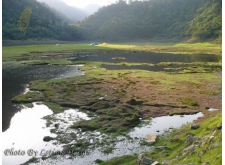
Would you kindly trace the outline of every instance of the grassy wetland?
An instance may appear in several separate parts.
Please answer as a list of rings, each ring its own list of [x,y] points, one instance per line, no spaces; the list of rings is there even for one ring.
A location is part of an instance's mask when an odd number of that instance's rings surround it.
[[[72,60],[74,57],[81,56],[101,54],[107,55],[112,54],[143,52],[169,53],[180,54],[214,54],[220,58],[221,56],[221,46],[217,44],[203,43],[197,43],[193,44],[185,43],[145,43],[133,44],[126,43],[118,44],[110,44],[95,46],[88,44],[63,44],[60,46],[50,45],[8,46],[3,47],[3,62],[13,61],[29,65],[69,65],[84,64],[79,68],[86,73],[84,75],[60,79],[42,80],[31,81],[29,84],[30,91],[22,95],[15,96],[11,101],[17,104],[25,104],[40,101],[52,109],[55,114],[63,112],[66,108],[77,108],[81,111],[90,113],[94,117],[87,121],[83,120],[73,123],[71,129],[81,129],[81,131],[98,131],[105,134],[125,135],[129,130],[140,124],[140,118],[145,119],[170,115],[178,115],[195,114],[201,111],[205,116],[195,122],[201,126],[196,130],[191,130],[190,125],[186,125],[179,129],[175,129],[169,132],[162,134],[152,146],[166,146],[166,150],[154,150],[144,154],[162,163],[165,160],[169,160],[171,164],[182,163],[191,163],[200,164],[208,161],[213,164],[218,164],[222,161],[221,148],[222,145],[221,132],[217,127],[222,124],[221,118],[222,116],[221,110],[222,104],[221,98],[222,92],[222,83],[221,79],[222,65],[221,59],[216,62],[176,62],[144,63],[134,63],[126,62],[126,58],[122,56],[111,58],[120,61],[113,63],[109,62]],[[95,161],[101,165],[108,164],[122,164],[131,165],[136,164],[137,154],[115,158],[105,162],[101,160]],[[156,71],[136,69],[121,69],[109,70],[103,67],[103,65],[144,66],[153,66],[151,67],[163,66],[166,71]],[[194,150],[182,155],[178,154],[193,143],[197,143]],[[89,145],[82,141],[77,143],[74,148],[68,145],[67,147],[75,150]],[[185,137],[190,134],[198,139],[189,143],[185,143]],[[215,112],[209,112],[208,108],[214,108],[219,110]],[[210,137],[214,132],[214,141],[208,142]],[[52,118],[46,118],[49,123],[51,123]],[[205,153],[201,156],[198,156],[201,151]],[[105,150],[106,154],[108,149],[112,152],[110,147]],[[70,135],[75,139],[75,134]],[[65,144],[70,144],[68,140]],[[143,145],[150,145],[146,143]]]

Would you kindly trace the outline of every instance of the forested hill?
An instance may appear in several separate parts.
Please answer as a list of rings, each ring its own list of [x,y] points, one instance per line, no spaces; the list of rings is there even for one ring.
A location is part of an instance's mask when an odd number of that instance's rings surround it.
[[[31,39],[45,39],[68,40],[80,40],[80,33],[78,33],[78,27],[70,25],[66,22],[69,18],[64,15],[56,10],[52,9],[44,4],[40,3],[35,0],[2,0],[2,33],[3,39],[21,40],[33,38]]]
[[[82,28],[85,39],[101,39],[109,41],[140,39],[189,39],[191,38],[195,40],[213,40],[221,38],[222,30],[222,0],[160,0],[138,1],[129,0],[129,4],[122,0],[120,0],[115,4],[101,8],[98,12],[84,20],[79,26]]]
[[[45,39],[68,40],[78,41],[83,40],[92,40],[117,41],[150,40],[172,39],[179,40],[187,40],[191,39],[195,41],[203,41],[214,40],[221,41],[222,31],[222,0],[151,0],[145,1],[130,0],[127,2],[124,0],[120,0],[114,4],[100,8],[97,12],[83,20],[79,24],[73,25],[68,24],[68,18],[63,14],[35,0],[2,0],[2,17],[3,39],[21,40],[22,39]],[[24,20],[25,13],[29,13]],[[24,22],[26,20],[29,22]]]

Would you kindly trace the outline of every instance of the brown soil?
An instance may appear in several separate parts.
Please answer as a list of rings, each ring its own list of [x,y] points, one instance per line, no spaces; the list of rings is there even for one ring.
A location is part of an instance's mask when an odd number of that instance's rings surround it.
[[[221,83],[203,83],[200,85],[184,81],[172,85],[161,83],[150,78],[141,78],[133,77],[131,73],[130,74],[122,75],[117,78],[113,78],[109,76],[100,79],[98,78],[88,78],[84,76],[75,78],[68,79],[67,81],[57,82],[52,81],[45,84],[46,88],[42,89],[42,86],[39,81],[35,81],[30,84],[30,88],[33,90],[42,90],[42,93],[36,97],[43,100],[57,103],[63,106],[81,108],[96,111],[91,107],[98,102],[106,101],[112,103],[112,107],[120,105],[130,105],[139,108],[142,113],[143,118],[177,114],[194,114],[201,111],[203,112],[207,112],[207,107],[221,109],[222,105],[221,98],[221,93],[211,95],[212,92],[215,92],[218,87],[221,87]],[[189,98],[197,103],[197,105],[190,103],[186,103],[181,100],[183,98]],[[37,100],[37,98],[29,99],[30,101]],[[100,107],[95,107],[98,109],[103,109]]]

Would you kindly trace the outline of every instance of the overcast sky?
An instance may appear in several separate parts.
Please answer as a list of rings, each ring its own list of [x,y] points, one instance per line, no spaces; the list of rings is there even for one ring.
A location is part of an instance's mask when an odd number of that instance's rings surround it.
[[[68,5],[77,7],[82,8],[90,4],[98,4],[102,6],[110,4],[115,2],[118,0],[61,0],[63,1],[68,4]]]

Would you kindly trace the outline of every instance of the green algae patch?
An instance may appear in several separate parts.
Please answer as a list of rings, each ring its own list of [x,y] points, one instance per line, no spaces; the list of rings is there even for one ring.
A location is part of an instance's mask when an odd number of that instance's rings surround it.
[[[39,101],[43,100],[43,98],[41,94],[39,93],[41,92],[36,92],[36,91],[34,92],[29,92],[23,95],[19,95],[14,97],[11,101],[13,102],[11,103],[29,103],[37,101]]]
[[[134,127],[139,124],[140,120],[139,121],[140,116],[140,112],[138,109],[131,106],[117,106],[115,107],[102,109],[100,108],[96,111],[94,112],[99,116],[91,120],[87,121],[86,120],[77,122],[71,127],[74,128],[81,128],[83,132],[84,131],[94,130],[98,130],[101,132],[114,133],[118,131],[119,130],[118,128],[125,130],[129,128]]]
[[[181,97],[183,98],[179,98],[179,101],[181,101],[183,105],[197,106],[198,106],[198,102],[190,98],[186,97]]]

